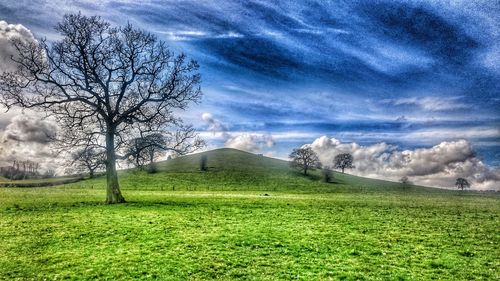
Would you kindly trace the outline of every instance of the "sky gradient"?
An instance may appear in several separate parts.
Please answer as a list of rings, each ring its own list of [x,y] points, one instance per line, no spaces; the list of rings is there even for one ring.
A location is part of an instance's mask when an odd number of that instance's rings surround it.
[[[433,185],[448,185],[445,181],[472,166],[470,176],[480,173],[489,178],[488,188],[497,187],[500,163],[500,5],[498,1],[142,1],[79,1],[8,1],[0,2],[0,20],[7,26],[20,24],[35,36],[58,40],[53,27],[65,13],[79,11],[87,15],[99,15],[116,25],[130,23],[153,33],[169,44],[174,51],[183,52],[200,63],[204,96],[201,103],[180,114],[199,130],[211,148],[228,146],[285,158],[293,147],[316,143],[317,149],[327,155],[340,151],[359,152],[358,162],[376,159],[391,164],[384,170],[367,167],[354,172],[363,175],[394,179],[403,175],[414,175],[417,182]],[[388,172],[399,165],[392,158],[406,151],[416,157],[417,152],[431,151],[432,157],[449,160],[439,164],[452,170],[419,171],[403,169],[396,173]],[[0,130],[14,123],[4,115]],[[387,145],[380,151],[362,154],[381,144]],[[459,158],[448,159],[450,151]],[[433,175],[441,174],[440,180],[433,180]],[[344,147],[348,142],[359,147]],[[479,186],[485,182],[478,177]],[[325,163],[332,160],[324,156]]]

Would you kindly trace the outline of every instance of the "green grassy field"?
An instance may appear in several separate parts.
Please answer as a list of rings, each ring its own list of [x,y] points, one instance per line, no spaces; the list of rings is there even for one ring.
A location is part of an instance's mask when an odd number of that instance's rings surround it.
[[[104,178],[99,178],[57,187],[35,188],[0,188],[0,279],[13,280],[107,279],[112,280],[152,279],[171,280],[235,279],[254,280],[417,280],[430,279],[453,280],[498,280],[500,276],[500,197],[496,194],[450,191],[419,187],[404,187],[397,183],[373,180],[335,173],[335,182],[322,183],[318,172],[307,178],[290,169],[285,162],[233,150],[224,149],[208,152],[209,172],[198,172],[199,154],[168,161],[160,164],[160,172],[152,175],[139,171],[123,171],[120,180],[128,204],[104,205]]]

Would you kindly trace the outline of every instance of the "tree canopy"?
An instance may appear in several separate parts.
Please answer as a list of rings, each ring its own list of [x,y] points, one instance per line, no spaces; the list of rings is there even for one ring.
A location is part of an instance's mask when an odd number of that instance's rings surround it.
[[[321,162],[320,162],[317,154],[309,147],[302,148],[293,149],[293,150],[289,157],[292,161],[290,163],[291,167],[295,168],[302,172],[306,175],[309,170],[313,170],[316,168],[321,167]]]
[[[333,161],[334,167],[335,168],[337,169],[341,169],[342,173],[344,173],[344,169],[349,168],[351,169],[355,167],[353,164],[353,158],[351,154],[347,153],[343,153],[343,154],[336,155]]]
[[[68,14],[56,27],[61,39],[51,43],[43,39],[28,41],[13,38],[13,44],[18,53],[13,58],[18,70],[3,73],[0,77],[0,103],[8,108],[16,107],[37,109],[54,117],[63,132],[59,139],[69,147],[86,147],[93,143],[106,148],[107,203],[116,203],[125,202],[119,187],[116,165],[117,158],[122,158],[118,154],[129,140],[141,135],[161,132],[173,127],[182,127],[182,122],[173,112],[186,109],[192,102],[198,102],[201,96],[199,66],[195,61],[186,59],[185,54],[176,55],[170,51],[166,44],[153,35],[130,25],[116,27],[96,16],[89,17],[79,14]]]
[[[470,188],[470,185],[468,181],[464,178],[457,178],[456,181],[455,186],[459,189],[464,190],[464,188]]]

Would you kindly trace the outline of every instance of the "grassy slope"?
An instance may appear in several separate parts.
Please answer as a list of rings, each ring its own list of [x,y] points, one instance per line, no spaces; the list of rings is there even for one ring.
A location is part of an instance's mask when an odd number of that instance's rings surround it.
[[[387,279],[400,280],[443,279],[466,280],[476,279],[493,280],[499,278],[500,204],[498,194],[463,193],[421,188],[404,189],[399,184],[335,174],[336,182],[331,184],[321,183],[315,176],[304,177],[288,169],[285,162],[260,157],[232,150],[208,151],[210,172],[198,172],[198,154],[161,163],[161,172],[151,176],[141,172],[123,172],[121,178],[124,194],[130,203],[112,206],[102,204],[104,179],[100,178],[55,188],[0,189],[0,279],[92,279],[150,279],[156,277],[167,280],[190,279],[251,279],[255,280],[298,279],[308,280],[315,279]]]
[[[406,189],[399,183],[360,177],[334,172],[335,179],[331,184],[321,183],[321,174],[319,170],[314,171],[308,176],[304,176],[294,170],[290,169],[286,161],[264,157],[233,149],[218,149],[210,151],[170,160],[157,164],[160,172],[153,175],[140,171],[132,170],[122,171],[120,177],[122,189],[127,190],[255,190],[297,192],[378,192],[411,191],[440,193],[447,192],[439,189],[413,186]],[[102,177],[96,179],[75,184],[71,186],[82,188],[90,186],[102,186],[106,178]],[[199,172],[199,164],[201,155],[207,155],[209,172]]]

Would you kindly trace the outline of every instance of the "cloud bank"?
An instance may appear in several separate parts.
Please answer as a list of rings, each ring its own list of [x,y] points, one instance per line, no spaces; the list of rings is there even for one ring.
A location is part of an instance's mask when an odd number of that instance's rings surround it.
[[[343,143],[337,139],[323,136],[309,144],[314,151],[318,153],[320,159],[324,165],[332,165],[334,157],[341,153],[349,153],[353,155],[356,168],[352,170],[352,174],[363,176],[396,181],[404,176],[408,176],[410,180],[416,184],[439,187],[454,188],[455,179],[459,177],[466,178],[471,184],[473,189],[482,190],[500,190],[500,170],[493,170],[487,167],[476,155],[470,143],[464,140],[442,142],[429,148],[418,148],[410,150],[400,150],[397,146],[381,143],[363,146],[356,143]]]
[[[41,170],[54,170],[62,174],[64,167],[60,165],[63,160],[59,154],[55,152],[51,146],[51,137],[54,137],[57,131],[56,125],[50,121],[42,119],[35,115],[29,116],[20,114],[11,118],[5,128],[0,128],[0,166],[11,166],[14,160],[21,161],[29,160],[39,163]]]

